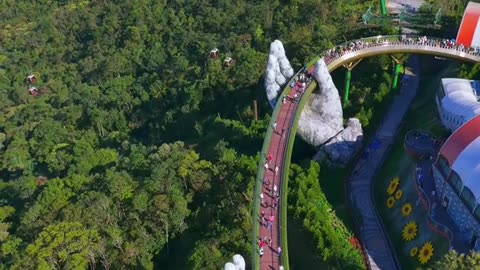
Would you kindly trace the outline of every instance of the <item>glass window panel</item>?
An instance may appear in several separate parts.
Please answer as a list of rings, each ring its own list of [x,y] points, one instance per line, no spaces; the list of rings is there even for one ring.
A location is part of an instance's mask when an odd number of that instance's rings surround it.
[[[450,174],[451,170],[447,160],[441,155],[440,154],[437,164],[437,168],[442,174],[445,178]]]
[[[468,187],[465,187],[462,192],[461,197],[462,200],[469,210],[472,211],[476,205],[476,201],[475,197],[471,191]]]
[[[456,172],[454,171],[453,171],[451,176],[450,180],[449,180],[452,187],[458,195],[461,191],[462,190],[463,184],[460,178]]]

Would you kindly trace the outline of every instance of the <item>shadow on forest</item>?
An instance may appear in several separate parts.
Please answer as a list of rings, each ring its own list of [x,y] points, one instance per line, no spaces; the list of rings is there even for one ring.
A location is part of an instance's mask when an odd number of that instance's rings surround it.
[[[258,130],[258,134],[252,136],[243,134],[214,120],[218,117],[228,120],[239,121],[248,129],[252,129],[252,125],[256,125],[253,119],[253,100],[257,100],[260,121],[266,117],[266,114],[271,114],[272,110],[268,105],[263,85],[259,82],[256,87],[236,89],[232,91],[226,90],[222,93],[217,91],[215,94],[205,98],[203,103],[199,105],[199,110],[182,113],[180,109],[176,113],[175,120],[168,122],[163,125],[158,124],[162,118],[161,113],[155,110],[155,104],[149,104],[151,108],[145,109],[151,112],[144,115],[150,115],[142,127],[135,131],[133,136],[147,144],[155,144],[170,143],[176,141],[183,141],[189,145],[194,145],[197,151],[206,159],[212,154],[212,150],[218,141],[224,140],[230,143],[231,147],[235,147],[236,151],[242,154],[255,155],[261,147],[263,139],[264,129]],[[204,119],[200,123],[197,119]]]

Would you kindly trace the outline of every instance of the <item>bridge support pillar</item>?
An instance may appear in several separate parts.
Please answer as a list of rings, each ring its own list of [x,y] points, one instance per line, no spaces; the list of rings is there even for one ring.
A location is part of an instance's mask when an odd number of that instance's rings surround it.
[[[386,1],[384,0],[380,0],[381,10],[383,16],[386,16],[387,14]]]
[[[344,107],[348,104],[349,100],[350,85],[351,79],[351,69],[347,69],[346,74],[345,81],[345,85],[344,98],[343,103]]]
[[[393,90],[397,90],[398,88],[399,74],[400,76],[402,65],[403,65],[402,61],[398,59],[393,56],[390,57],[393,59],[395,65],[394,68],[394,77],[392,81],[391,89]]]
[[[346,68],[345,85],[344,93],[343,106],[344,108],[349,102],[349,98],[351,82],[351,73],[355,66],[359,64],[362,59],[359,59],[359,60],[352,62],[351,62],[348,64],[342,65]]]
[[[398,82],[401,69],[402,65],[399,63],[397,63],[395,64],[394,77],[392,81],[392,90],[396,90],[398,87]]]

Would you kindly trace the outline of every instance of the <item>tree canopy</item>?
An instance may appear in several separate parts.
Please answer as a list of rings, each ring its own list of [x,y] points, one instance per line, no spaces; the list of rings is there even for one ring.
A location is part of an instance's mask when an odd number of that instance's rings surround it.
[[[454,270],[466,270],[477,269],[480,264],[480,253],[476,252],[472,252],[468,254],[460,254],[453,250],[448,253],[439,261],[435,262],[435,269]]]

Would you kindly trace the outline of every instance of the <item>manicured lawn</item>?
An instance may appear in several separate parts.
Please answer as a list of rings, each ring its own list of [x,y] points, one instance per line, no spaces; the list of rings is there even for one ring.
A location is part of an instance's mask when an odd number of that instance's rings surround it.
[[[418,255],[414,257],[410,257],[410,250],[415,246],[420,249],[423,244],[428,241],[432,241],[434,248],[434,255],[432,259],[425,267],[431,267],[432,263],[442,257],[448,250],[448,242],[443,238],[429,229],[426,220],[426,212],[422,204],[417,202],[418,197],[414,185],[414,176],[415,160],[406,153],[403,148],[403,139],[406,132],[412,129],[421,129],[426,130],[434,134],[438,137],[444,139],[449,135],[442,127],[438,118],[434,97],[440,78],[445,77],[449,75],[453,76],[451,68],[435,75],[423,74],[417,98],[414,102],[405,120],[395,144],[390,155],[385,162],[375,181],[375,199],[377,207],[392,241],[403,269],[414,269],[421,266],[418,260]],[[399,189],[403,190],[403,195],[401,199],[395,202],[394,207],[390,209],[386,206],[386,201],[388,197],[387,190],[391,180],[398,176],[400,179]],[[404,226],[411,221],[418,223],[418,236],[408,243],[402,239],[402,231]],[[401,206],[405,203],[410,203],[413,207],[413,211],[411,215],[407,217],[403,217],[401,213]]]

